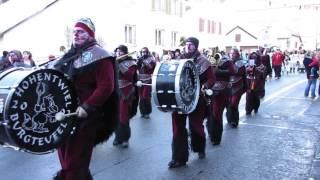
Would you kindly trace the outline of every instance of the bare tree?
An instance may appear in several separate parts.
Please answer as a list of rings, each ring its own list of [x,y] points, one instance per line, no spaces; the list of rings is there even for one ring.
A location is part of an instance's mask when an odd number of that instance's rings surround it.
[[[98,36],[96,40],[97,40],[97,42],[100,46],[104,47],[106,43],[105,42],[101,36]]]
[[[71,47],[72,41],[72,39],[73,33],[71,28],[67,26],[65,31],[65,35],[66,39],[67,47]]]

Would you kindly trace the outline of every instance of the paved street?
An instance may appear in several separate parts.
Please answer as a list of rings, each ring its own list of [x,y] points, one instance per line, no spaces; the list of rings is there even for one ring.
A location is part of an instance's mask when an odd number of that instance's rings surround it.
[[[231,129],[225,123],[221,146],[213,147],[208,141],[206,149],[207,157],[200,161],[196,154],[191,152],[187,167],[169,170],[167,165],[171,158],[171,117],[169,113],[163,113],[154,108],[150,119],[142,119],[139,114],[131,121],[132,135],[128,149],[121,149],[112,146],[113,137],[106,143],[95,148],[91,166],[91,170],[95,180],[120,179],[132,179],[136,180],[147,179],[224,179],[243,179],[247,180],[256,179],[320,179],[320,99],[304,98],[303,93],[306,81],[304,73],[286,76],[279,80],[272,80],[266,83],[266,94],[258,114],[246,117],[244,110],[245,96],[242,97],[240,109],[240,124],[238,129]],[[56,153],[44,155],[34,155],[16,151],[8,148],[0,148],[0,167],[1,179],[8,180],[49,180],[60,167]]]

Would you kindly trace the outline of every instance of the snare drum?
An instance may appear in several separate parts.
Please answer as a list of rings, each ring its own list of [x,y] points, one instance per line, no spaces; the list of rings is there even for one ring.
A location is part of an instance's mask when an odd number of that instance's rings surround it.
[[[183,114],[188,114],[194,111],[198,102],[200,89],[200,82],[198,73],[195,65],[191,59],[178,59],[176,60],[163,61],[158,64],[155,69],[152,78],[152,94],[154,101],[156,105],[160,110],[166,112],[171,111],[177,111]]]
[[[51,152],[62,144],[66,137],[70,136],[76,126],[74,119],[69,118],[59,121],[55,120],[55,114],[59,112],[69,113],[74,112],[77,106],[77,97],[70,81],[63,74],[58,71],[50,69],[36,69],[12,68],[0,74],[0,142],[5,146],[24,151],[37,154],[42,154]]]

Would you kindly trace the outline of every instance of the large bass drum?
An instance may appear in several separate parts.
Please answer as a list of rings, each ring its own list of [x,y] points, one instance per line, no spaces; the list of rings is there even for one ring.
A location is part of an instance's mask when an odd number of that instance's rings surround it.
[[[17,150],[38,154],[42,154],[51,152],[62,144],[66,137],[70,136],[75,129],[76,125],[76,121],[70,117],[60,121],[55,119],[55,114],[59,112],[69,113],[74,112],[77,106],[77,97],[70,81],[61,73],[55,70],[49,69],[36,69],[12,68],[0,74],[0,141],[3,146],[12,147]]]
[[[200,86],[200,82],[198,73],[195,65],[191,59],[179,59],[175,60],[162,61],[157,65],[154,71],[152,79],[152,94],[154,101],[156,105],[161,111],[168,112],[177,111],[183,114],[188,114],[194,111],[198,102],[199,96]]]

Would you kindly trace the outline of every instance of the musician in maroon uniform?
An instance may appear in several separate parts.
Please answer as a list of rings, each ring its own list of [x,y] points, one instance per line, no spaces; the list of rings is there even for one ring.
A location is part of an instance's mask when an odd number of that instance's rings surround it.
[[[189,118],[189,125],[191,140],[191,149],[198,154],[199,159],[205,158],[205,134],[203,124],[203,122],[206,117],[206,103],[202,92],[199,95],[199,100],[195,110],[189,114],[180,114],[176,111],[172,113],[173,138],[172,141],[172,160],[168,163],[169,168],[175,168],[186,165],[188,158],[189,154],[188,149],[188,135],[186,127],[186,119]],[[193,59],[198,71],[199,75],[201,88],[202,90],[206,89],[211,88],[214,83],[215,79],[214,75],[212,71],[211,65],[207,58],[203,55],[201,55],[198,49],[199,41],[198,39],[193,37],[189,37],[186,41],[185,49],[187,53],[182,56],[182,59]]]
[[[267,76],[272,77],[272,69],[270,60],[270,56],[267,54],[267,50],[265,48],[261,47],[260,46],[258,55],[260,55],[261,62],[264,66],[266,70],[266,73],[264,77],[263,88],[261,93],[261,97],[262,99],[265,95],[265,83]]]
[[[248,114],[249,116],[254,109],[255,114],[256,112],[257,114],[260,104],[260,99],[261,99],[264,92],[264,86],[266,70],[265,66],[262,63],[259,54],[255,52],[254,52],[249,55],[249,64],[246,68],[246,82],[247,86],[246,97],[246,107],[245,107],[247,116]],[[254,61],[254,65],[251,61]]]
[[[216,80],[212,88],[213,92],[212,111],[213,118],[212,119],[208,118],[207,125],[207,127],[211,142],[214,146],[220,144],[223,130],[223,113],[224,109],[228,107],[230,95],[230,88],[229,83],[230,79],[230,75],[234,73],[234,70],[232,61],[226,56],[221,57],[221,55],[217,53],[214,57],[218,62],[218,63],[215,68],[215,72]]]
[[[89,18],[82,18],[76,22],[73,30],[74,40],[70,50],[56,63],[54,67],[68,75],[72,81],[79,99],[80,104],[76,110],[78,119],[76,121],[78,124],[75,134],[71,135],[66,141],[58,150],[58,154],[62,169],[59,171],[54,179],[73,180],[90,180],[92,177],[89,168],[92,152],[95,145],[107,139],[112,133],[117,124],[118,106],[118,90],[116,74],[115,58],[108,52],[98,45],[95,39],[95,26]]]
[[[233,62],[234,72],[231,76],[230,78],[231,88],[231,95],[229,99],[229,105],[227,109],[227,120],[231,127],[235,128],[238,126],[239,120],[239,112],[238,108],[241,97],[244,93],[246,88],[245,85],[246,76],[245,73],[245,66],[243,62],[241,61],[239,51],[239,50],[235,48],[231,50],[231,58]]]
[[[129,120],[136,114],[137,108],[138,95],[136,83],[137,81],[137,68],[136,61],[132,57],[127,55],[128,53],[128,49],[126,45],[121,45],[116,48],[115,52],[117,57],[119,72],[119,91],[120,99],[119,106],[120,104],[119,122],[118,126],[115,132],[115,138],[113,142],[115,146],[119,145],[124,148],[128,148],[128,141],[130,137],[131,133],[129,124]]]
[[[137,62],[138,67],[139,77],[138,79],[143,83],[150,84],[152,83],[152,74],[154,70],[156,63],[155,59],[154,58],[147,47],[143,47],[141,51],[141,56],[142,57],[138,58],[138,64]],[[151,93],[152,87],[147,85],[144,85],[139,88],[139,97],[140,101],[139,102],[139,106],[140,112],[142,117],[148,119],[149,115],[152,111],[151,100]]]

